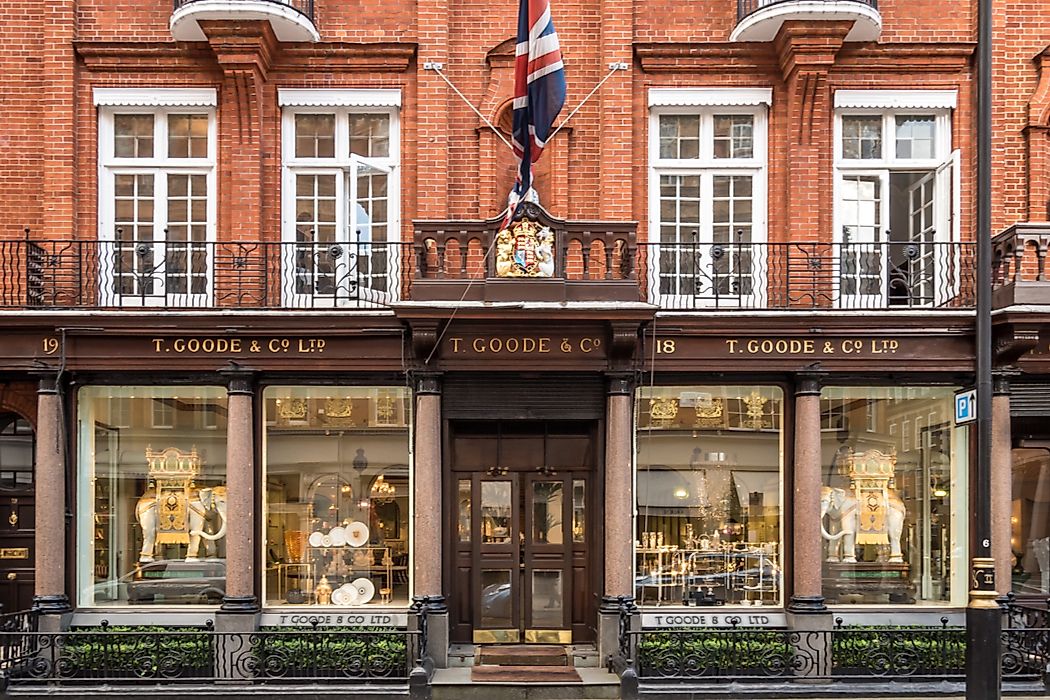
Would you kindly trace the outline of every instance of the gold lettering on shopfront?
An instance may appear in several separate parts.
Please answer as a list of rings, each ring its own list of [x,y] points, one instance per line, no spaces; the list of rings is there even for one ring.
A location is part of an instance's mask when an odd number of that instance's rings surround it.
[[[572,354],[576,353],[589,354],[599,351],[603,344],[601,337],[584,337],[577,340],[565,337],[527,336],[493,337],[479,337],[470,338],[458,337],[449,337],[447,341],[452,354],[549,354],[553,352],[557,354]]]
[[[820,355],[845,355],[843,356],[894,354],[900,349],[900,341],[893,339],[870,338],[866,339],[813,340],[809,339],[725,339],[725,346],[730,354],[778,356],[799,355],[807,356]]]
[[[328,342],[321,338],[285,338],[281,337],[243,340],[241,338],[186,337],[152,338],[154,353],[197,354],[263,353],[276,354],[323,354]]]

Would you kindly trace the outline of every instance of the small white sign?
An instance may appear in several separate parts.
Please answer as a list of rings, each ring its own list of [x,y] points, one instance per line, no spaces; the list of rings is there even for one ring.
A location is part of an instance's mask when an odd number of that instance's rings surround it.
[[[717,628],[748,627],[781,628],[786,627],[786,614],[781,612],[754,612],[739,610],[711,611],[695,612],[691,610],[680,610],[656,613],[650,612],[642,612],[642,627],[647,629],[674,628],[712,627]]]
[[[954,398],[955,412],[955,425],[959,425],[975,421],[977,417],[976,390],[973,389],[956,393]]]
[[[407,628],[408,613],[379,612],[346,610],[338,612],[281,612],[265,613],[261,615],[260,626],[309,628],[315,625],[319,627],[374,627]]]

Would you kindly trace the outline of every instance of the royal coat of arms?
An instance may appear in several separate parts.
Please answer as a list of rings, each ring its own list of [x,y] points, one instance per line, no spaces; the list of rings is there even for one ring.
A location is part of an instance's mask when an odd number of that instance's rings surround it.
[[[498,232],[497,240],[496,274],[500,277],[554,277],[554,235],[550,228],[523,218]]]

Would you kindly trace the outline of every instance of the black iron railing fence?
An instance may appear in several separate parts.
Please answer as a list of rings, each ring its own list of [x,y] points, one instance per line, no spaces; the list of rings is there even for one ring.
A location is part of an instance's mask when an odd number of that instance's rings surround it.
[[[56,633],[30,631],[0,632],[0,649],[19,649],[19,653],[0,658],[0,672],[9,686],[31,686],[43,684],[86,685],[155,682],[164,684],[221,681],[246,684],[312,681],[323,679],[332,682],[425,686],[429,678],[423,669],[426,644],[425,610],[418,613],[414,629],[358,629],[314,626],[306,629],[266,629],[244,633],[216,632],[210,621],[202,628],[122,628],[103,623],[100,627]]]
[[[118,307],[189,308],[367,308],[384,305],[401,298],[402,262],[410,251],[405,244],[386,242],[182,242],[63,240],[35,240],[27,239],[0,241],[0,308],[111,308]]]
[[[793,2],[798,0],[737,0],[737,8],[738,22],[742,21],[746,17],[763,8],[787,2]],[[851,0],[878,10],[877,0]]]
[[[974,305],[975,251],[974,243],[950,242],[881,242],[712,243],[639,243],[639,258],[644,261],[649,301],[669,309],[796,309],[883,310],[929,308],[969,308]]]
[[[312,22],[314,21],[314,0],[251,0],[256,2],[260,1],[288,7],[298,12],[306,17]],[[173,5],[173,12],[178,10],[185,6],[202,0],[174,0]],[[234,0],[235,2],[244,0]]]

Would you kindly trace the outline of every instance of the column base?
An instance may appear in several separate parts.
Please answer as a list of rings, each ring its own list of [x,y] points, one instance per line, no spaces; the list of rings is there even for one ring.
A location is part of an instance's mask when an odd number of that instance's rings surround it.
[[[432,674],[434,668],[447,668],[449,656],[449,622],[448,609],[445,596],[441,595],[424,595],[413,597],[412,610],[418,614],[426,613],[427,629],[426,649],[422,652],[424,669],[428,677]]]
[[[72,608],[69,598],[64,594],[46,595],[34,596],[33,601],[32,609],[43,615],[62,614],[72,611]]]
[[[246,596],[224,596],[223,601],[219,609],[222,613],[243,614],[254,614],[260,611],[258,600],[253,594]]]
[[[621,610],[631,615],[631,622],[638,610],[634,602],[633,596],[603,596],[599,605],[598,648],[600,662],[619,676],[626,668],[628,659],[625,658],[620,646],[621,627]]]
[[[823,614],[828,612],[824,596],[792,596],[787,609],[788,612],[800,615],[811,614]]]

